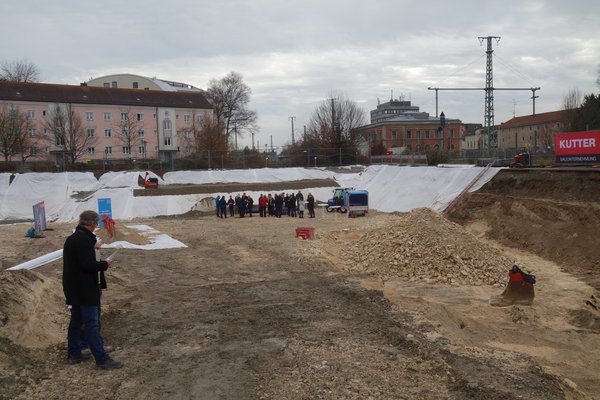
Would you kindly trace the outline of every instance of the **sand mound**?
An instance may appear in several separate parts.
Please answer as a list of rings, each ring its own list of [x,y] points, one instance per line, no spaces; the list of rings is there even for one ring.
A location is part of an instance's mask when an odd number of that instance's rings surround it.
[[[35,272],[27,270],[17,271],[0,271],[0,337],[8,339],[14,343],[25,347],[38,348],[61,342],[65,339],[68,314],[60,283],[50,278],[46,278]]]
[[[384,280],[397,279],[412,281],[423,281],[433,284],[490,285],[504,285],[507,280],[507,271],[514,261],[502,255],[499,251],[480,241],[459,225],[428,209],[422,208],[398,215],[398,220],[387,227],[374,229],[360,235],[343,232],[334,232],[329,235],[328,240],[335,240],[344,250],[339,253],[343,268],[350,271],[366,272],[373,273]]]

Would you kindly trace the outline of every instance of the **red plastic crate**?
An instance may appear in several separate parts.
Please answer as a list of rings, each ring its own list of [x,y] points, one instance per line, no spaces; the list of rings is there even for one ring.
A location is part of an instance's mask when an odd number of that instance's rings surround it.
[[[300,228],[296,228],[295,233],[296,231],[296,237],[301,237],[304,239],[309,239],[314,237],[314,234],[315,228],[311,227],[298,227]]]

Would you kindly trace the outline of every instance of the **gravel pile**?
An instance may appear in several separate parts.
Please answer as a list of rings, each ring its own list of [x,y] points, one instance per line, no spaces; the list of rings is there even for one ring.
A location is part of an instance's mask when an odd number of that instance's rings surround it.
[[[373,229],[365,233],[357,240],[355,236],[351,238],[344,231],[330,233],[328,239],[333,240],[343,249],[340,253],[344,269],[349,271],[373,273],[384,280],[397,279],[411,281],[423,281],[432,284],[469,285],[505,285],[507,278],[507,271],[515,261],[509,259],[492,247],[480,241],[461,226],[446,219],[441,215],[426,208],[422,208],[398,215],[398,219],[387,227]]]

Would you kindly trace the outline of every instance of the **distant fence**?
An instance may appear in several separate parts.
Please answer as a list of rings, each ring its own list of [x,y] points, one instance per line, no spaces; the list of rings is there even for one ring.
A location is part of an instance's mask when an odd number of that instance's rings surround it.
[[[384,164],[407,165],[427,165],[427,156],[423,154],[410,154],[406,155],[402,154],[389,154],[391,155],[370,156],[371,164]]]

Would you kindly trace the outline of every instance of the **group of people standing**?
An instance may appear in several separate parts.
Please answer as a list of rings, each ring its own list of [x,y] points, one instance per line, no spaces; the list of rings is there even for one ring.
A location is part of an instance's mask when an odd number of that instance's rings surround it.
[[[299,190],[296,194],[292,193],[288,194],[284,193],[274,195],[270,194],[266,195],[260,194],[258,201],[258,210],[260,217],[273,216],[279,218],[285,214],[292,217],[304,218],[304,212],[307,208],[309,218],[315,218],[315,200],[313,195],[309,193],[305,201],[303,194]],[[234,199],[231,194],[227,200],[225,195],[215,197],[216,215],[220,218],[227,218],[227,211],[229,211],[229,217],[233,217],[237,214],[241,219],[247,216],[252,217],[254,209],[254,199],[250,196],[243,192],[242,196],[238,194]]]

